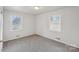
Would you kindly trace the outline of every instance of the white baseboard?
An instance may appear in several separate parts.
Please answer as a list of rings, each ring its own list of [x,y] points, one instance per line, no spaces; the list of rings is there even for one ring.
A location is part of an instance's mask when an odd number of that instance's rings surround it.
[[[25,37],[28,37],[36,34],[29,34],[29,35],[18,37],[17,37],[13,39],[7,40],[3,40],[3,42],[4,42],[17,39]]]
[[[78,46],[74,44],[68,43],[64,41],[58,40],[53,39],[55,38],[51,38],[41,34],[36,34],[46,38],[57,41],[66,45],[73,46],[71,47],[79,48],[79,46]]]
[[[31,34],[26,36],[15,38],[17,39],[25,37],[28,37],[34,35],[38,35],[49,39],[57,41],[61,43],[63,43],[70,46],[74,47],[79,48],[79,46],[78,46],[74,44],[68,43],[64,41],[58,40],[53,39],[55,38],[51,38],[41,34]],[[9,40],[3,40],[4,42],[7,41],[11,41]],[[13,39],[12,39],[10,40],[15,40]]]

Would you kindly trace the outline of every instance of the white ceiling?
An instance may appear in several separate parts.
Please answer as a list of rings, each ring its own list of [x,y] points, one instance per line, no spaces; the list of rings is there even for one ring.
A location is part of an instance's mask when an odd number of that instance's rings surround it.
[[[32,7],[34,6],[5,6],[4,9],[6,10],[10,10],[15,11],[22,12],[30,14],[39,14],[43,13],[50,12],[57,9],[64,7],[62,6],[39,6],[40,9],[38,10],[36,10]]]

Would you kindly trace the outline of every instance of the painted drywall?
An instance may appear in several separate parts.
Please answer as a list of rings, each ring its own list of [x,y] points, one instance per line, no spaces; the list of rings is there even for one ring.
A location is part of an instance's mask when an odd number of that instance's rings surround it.
[[[3,37],[4,41],[12,40],[18,38],[23,37],[34,34],[35,28],[34,27],[35,23],[34,22],[34,17],[35,19],[34,15],[30,15],[30,14],[23,13],[12,11],[4,10],[4,36]],[[21,16],[22,16],[23,23],[22,30],[18,31],[11,31],[11,26],[10,19],[12,18],[9,18],[13,15],[16,16],[14,15]]]
[[[59,9],[52,12],[45,13],[43,14],[37,15],[36,20],[36,26],[37,24],[36,29],[36,33],[40,35],[54,40],[65,43],[66,44],[76,47],[78,47],[79,49],[79,7],[65,7],[60,9]],[[50,17],[54,15],[58,15],[61,16],[62,21],[61,25],[62,23],[61,28],[61,32],[50,31],[49,28],[49,19],[52,18]],[[55,38],[58,37],[62,39],[58,40]]]
[[[3,41],[3,7],[0,6],[0,53],[2,50],[3,44],[2,39]]]
[[[0,7],[0,40],[3,40],[3,7]]]

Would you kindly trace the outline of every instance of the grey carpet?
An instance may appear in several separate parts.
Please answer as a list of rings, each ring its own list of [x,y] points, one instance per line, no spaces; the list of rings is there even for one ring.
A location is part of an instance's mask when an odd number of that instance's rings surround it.
[[[60,43],[56,41],[50,39],[37,35],[33,35],[31,36],[22,38],[9,41],[5,42],[4,41],[3,50],[1,51],[6,52],[75,52],[79,51],[79,49],[77,48],[72,47],[64,44],[62,43]]]

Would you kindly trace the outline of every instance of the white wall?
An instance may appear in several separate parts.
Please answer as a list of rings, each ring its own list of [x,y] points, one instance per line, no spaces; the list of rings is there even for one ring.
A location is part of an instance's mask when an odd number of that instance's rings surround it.
[[[65,44],[71,45],[77,47],[79,47],[79,7],[64,7],[64,8],[56,10],[56,11],[46,13],[38,15],[37,16],[36,23],[37,21],[36,26],[37,24],[36,28],[37,32],[36,30],[37,34],[38,34],[48,38],[56,40],[60,42],[67,43]],[[53,16],[54,15],[60,15],[62,18],[62,29],[61,33],[52,31],[49,31],[49,20],[51,16]],[[54,38],[59,37],[62,39],[60,40],[58,40]]]
[[[0,40],[3,40],[3,7],[0,6]]]
[[[34,27],[35,23],[34,25],[35,20],[34,22],[35,16],[28,14],[17,12],[4,10],[4,38],[3,36],[4,40],[5,41],[15,39],[17,38],[26,36],[34,34],[35,28]],[[11,16],[14,15],[22,16],[23,17],[22,21],[23,19],[23,27],[21,31],[15,32],[17,31],[13,32],[11,31],[10,28],[11,27],[10,22],[10,16]],[[16,37],[17,36],[19,37]]]
[[[0,6],[0,52],[2,51],[3,43],[4,42],[1,42],[3,39],[3,7]]]

